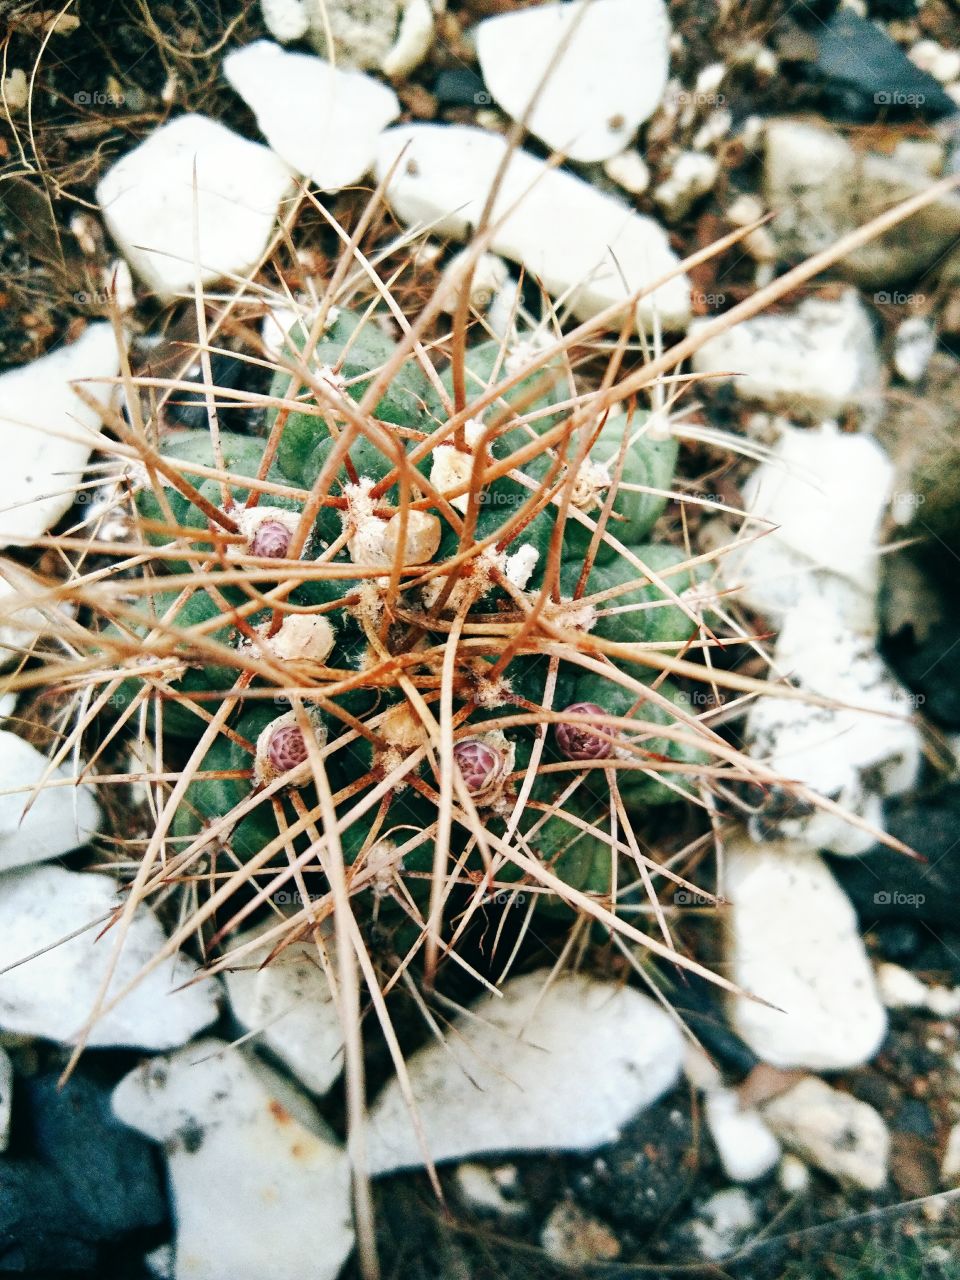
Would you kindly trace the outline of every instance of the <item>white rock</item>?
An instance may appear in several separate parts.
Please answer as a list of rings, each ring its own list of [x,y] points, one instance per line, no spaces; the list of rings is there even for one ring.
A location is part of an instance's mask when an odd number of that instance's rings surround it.
[[[85,379],[113,378],[119,370],[119,358],[112,327],[105,322],[89,325],[77,342],[59,348],[38,359],[0,375],[0,429],[4,444],[4,464],[0,474],[0,547],[18,539],[28,543],[49,529],[71,506],[101,425],[98,411],[85,405],[72,389],[71,382],[83,382],[85,391],[102,404],[109,402],[113,389]]]
[[[175,1269],[176,1265],[175,1254],[172,1244],[163,1244],[146,1255],[143,1260],[151,1274],[159,1280],[175,1280],[176,1274]]]
[[[309,18],[309,38],[319,53],[329,57],[328,31],[332,34],[337,64],[344,66],[371,69],[382,68],[396,42],[403,5],[399,0],[332,0],[305,0]]]
[[[681,1036],[672,1020],[652,1001],[633,989],[597,982],[582,976],[562,976],[545,992],[546,970],[508,981],[499,997],[485,996],[460,1022],[445,1046],[432,1044],[417,1052],[408,1063],[411,1085],[430,1155],[437,1163],[493,1152],[589,1150],[615,1139],[623,1125],[667,1090],[678,1079],[683,1053]],[[369,1164],[376,1174],[423,1164],[423,1156],[397,1083],[391,1082],[370,1109]]]
[[[755,316],[708,340],[693,356],[693,367],[697,373],[735,375],[734,386],[738,396],[803,415],[837,415],[848,409],[875,410],[879,404],[881,367],[872,323],[855,290],[846,290],[840,299],[807,298],[791,314]],[[700,320],[690,326],[693,335],[708,321]]]
[[[14,1081],[13,1067],[8,1053],[0,1046],[0,1152],[6,1151],[9,1143],[10,1124]]]
[[[787,614],[774,651],[773,670],[791,677],[796,687],[830,701],[831,705],[821,706],[774,697],[759,697],[750,707],[744,728],[749,752],[789,781],[799,782],[820,795],[835,800],[843,811],[882,825],[881,799],[903,793],[916,783],[922,759],[922,736],[912,720],[909,693],[893,679],[876,651],[873,636],[851,632],[829,602],[808,602]],[[790,788],[779,788],[777,803],[751,819],[751,831],[757,839],[774,834],[838,853],[860,854],[876,844],[875,837],[839,816],[804,802],[781,812],[779,797]]]
[[[872,1106],[832,1087],[820,1078],[808,1077],[762,1107],[765,1119],[784,1144],[825,1173],[829,1174],[845,1185],[878,1191],[887,1180],[890,1142],[889,1133],[881,1116]]]
[[[98,938],[107,918],[121,903],[116,882],[108,875],[75,873],[53,865],[9,873],[0,878],[0,969],[15,965],[0,981],[0,1029],[72,1044],[91,1010],[110,963],[117,935],[113,929]],[[182,956],[153,970],[122,1001],[95,1024],[86,1042],[91,1047],[120,1046],[153,1050],[180,1046],[217,1017],[215,987],[211,981],[176,990],[195,976],[197,966]],[[143,907],[133,916],[107,996],[118,992],[159,952],[166,940],[161,925],[151,911]]]
[[[405,0],[395,41],[380,62],[380,68],[384,74],[394,79],[402,79],[419,66],[431,49],[435,32],[434,12],[430,0]]]
[[[361,72],[344,71],[315,56],[285,51],[272,42],[260,40],[231,53],[223,61],[224,76],[256,114],[258,125],[272,148],[292,168],[326,191],[337,191],[360,180],[374,165],[377,137],[399,113],[399,101],[391,89]]]
[[[622,299],[629,292],[679,267],[662,227],[569,173],[553,170],[534,156],[520,150],[511,159],[493,207],[492,221],[497,227],[490,248],[495,252],[526,265],[553,295],[567,295],[574,314],[584,320]],[[377,173],[382,180],[402,154],[386,192],[399,217],[409,224],[429,225],[434,234],[464,239],[477,224],[508,145],[500,135],[463,125],[410,125],[390,129],[382,135],[378,150]],[[637,304],[640,317],[649,323],[655,308],[667,328],[683,327],[689,317],[690,284],[680,273]]]
[[[960,1121],[952,1126],[948,1136],[941,1168],[941,1176],[944,1183],[951,1186],[960,1183]]]
[[[0,777],[8,794],[0,795],[0,872],[63,855],[85,843],[99,831],[101,817],[93,787],[55,785],[71,775],[63,768],[54,770],[48,783],[38,792],[31,808],[24,817],[24,810],[48,767],[47,758],[31,744],[12,732],[0,730]]]
[[[780,258],[796,262],[834,245],[839,238],[902,201],[931,187],[929,176],[887,155],[870,152],[829,128],[790,118],[769,120],[765,126],[764,195],[768,207],[777,213],[769,226],[778,244]],[[954,245],[960,232],[960,197],[947,192],[887,235],[875,238],[843,259],[839,266],[844,275],[871,289],[916,279]],[[889,296],[877,295],[877,301],[890,301]]]
[[[778,1162],[781,1154],[780,1144],[757,1111],[753,1109],[741,1110],[738,1096],[734,1090],[718,1089],[707,1094],[705,1101],[706,1122],[725,1172],[731,1181],[741,1183],[751,1182],[766,1176]]]
[[[716,1261],[730,1254],[756,1226],[756,1213],[748,1196],[739,1186],[716,1192],[701,1207],[691,1226],[703,1257]]]
[[[778,1172],[778,1180],[782,1189],[790,1195],[795,1195],[806,1191],[810,1183],[810,1172],[808,1166],[797,1157],[790,1153],[786,1153],[781,1160]]]
[[[878,968],[876,973],[878,989],[885,1006],[890,1009],[920,1009],[926,1006],[928,989],[924,983],[912,973],[898,965],[890,963],[883,963]]]
[[[950,989],[942,986],[929,987],[908,970],[891,963],[882,963],[877,970],[877,985],[885,1006],[890,1009],[926,1010],[941,1018],[952,1018],[960,1014],[960,987]]]
[[[307,1087],[316,1093],[324,1094],[341,1072],[343,1039],[338,1015],[327,979],[321,967],[316,948],[306,943],[293,943],[265,967],[258,968],[272,948],[266,947],[247,953],[237,961],[243,967],[225,972],[226,989],[233,1013],[247,1031],[256,1033],[254,1043],[265,1047],[277,1055]],[[237,947],[250,940],[251,934],[235,938],[233,945]]]
[[[164,1145],[174,1200],[177,1280],[293,1280],[334,1280],[353,1245],[349,1203],[350,1174],[346,1155],[307,1101],[254,1058],[217,1040],[202,1040],[173,1055],[147,1062],[123,1079],[113,1094],[113,1109],[120,1120]]]
[[[484,253],[475,262],[469,285],[469,306],[475,310],[483,312],[487,310],[508,281],[508,268],[503,259],[494,254]],[[454,256],[444,269],[442,279],[448,293],[442,308],[447,314],[454,314],[460,302],[463,291],[465,263],[469,251],[465,250]]]
[[[523,118],[549,68],[549,78],[525,124],[549,147],[577,161],[601,161],[614,155],[630,143],[640,124],[652,115],[663,95],[668,76],[670,24],[663,0],[593,0],[585,6],[582,0],[567,4],[549,3],[494,16],[481,23],[476,32],[477,51],[485,83],[500,106],[515,120]],[[553,60],[572,27],[573,33],[559,58]]]
[[[543,1224],[540,1239],[541,1246],[547,1257],[564,1268],[579,1269],[597,1262],[609,1261],[620,1256],[621,1246],[609,1225],[586,1213],[571,1200],[563,1200],[554,1207]]]
[[[830,422],[817,429],[800,430],[785,425],[769,459],[754,470],[743,486],[744,508],[755,518],[719,562],[726,586],[739,588],[741,600],[778,619],[817,600],[854,629],[866,630],[872,627],[877,586],[881,519],[894,482],[894,466],[872,437],[840,433]],[[730,536],[721,529],[710,529],[709,538],[730,544]],[[847,482],[852,474],[859,478],[856,487]]]
[[[16,112],[23,110],[29,101],[29,82],[25,70],[19,67],[12,69],[9,75],[3,78],[1,94],[3,105],[7,111]]]
[[[274,38],[284,43],[300,39],[310,30],[310,18],[303,0],[260,0],[261,10],[265,25]]]
[[[648,189],[651,177],[649,168],[637,150],[630,148],[604,161],[603,168],[606,176],[632,194],[641,195]]]
[[[937,344],[936,333],[928,320],[920,316],[906,318],[898,327],[894,339],[894,364],[897,371],[908,383],[916,383],[923,377]]]
[[[838,1070],[865,1064],[878,1050],[888,1025],[851,904],[819,855],[788,841],[757,846],[741,835],[727,844],[724,887],[731,979],[744,990],[770,1003],[772,1008],[744,995],[730,998],[731,1024],[761,1059],[778,1067]]]
[[[668,178],[657,187],[653,194],[668,220],[674,222],[683,218],[698,199],[711,190],[719,174],[719,164],[713,156],[697,151],[683,151],[675,159]]]
[[[506,1191],[517,1191],[519,1182],[516,1166],[509,1165],[492,1168],[486,1165],[466,1161],[455,1169],[454,1179],[460,1199],[475,1212],[506,1217],[521,1217],[528,1213],[528,1206],[522,1201],[507,1196]]]
[[[43,613],[27,603],[30,595],[42,591],[42,584],[17,562],[3,558],[0,562],[0,667],[7,666],[21,659],[29,653],[45,628],[45,618]]]
[[[162,125],[109,169],[96,188],[107,227],[130,265],[162,299],[194,288],[194,222],[198,224],[200,279],[204,283],[247,272],[258,262],[274,226],[282,199],[293,189],[291,169],[267,147],[248,141],[217,122],[197,114],[187,114]]]

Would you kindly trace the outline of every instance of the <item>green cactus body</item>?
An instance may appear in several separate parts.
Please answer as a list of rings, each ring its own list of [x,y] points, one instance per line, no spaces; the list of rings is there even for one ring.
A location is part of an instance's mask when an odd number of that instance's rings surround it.
[[[385,615],[380,586],[391,574],[386,566],[383,578],[318,577],[299,582],[289,593],[282,627],[260,632],[275,658],[277,637],[324,617],[332,627],[316,704],[302,698],[326,736],[325,765],[339,812],[344,814],[419,744],[384,727],[408,694],[385,678],[371,638],[375,631],[387,645],[409,632],[435,651],[444,634],[425,590],[401,583],[394,615]],[[264,781],[252,753],[274,722],[294,723],[280,692],[264,698],[264,681],[258,675],[228,724],[233,732],[212,742],[176,823],[177,838],[190,838],[249,798]],[[530,591],[541,584],[559,509],[552,501],[519,529],[504,531],[549,475],[569,484],[566,467],[576,452],[576,438],[567,441],[565,458],[545,449],[522,466],[529,486],[507,474],[477,493],[475,541],[492,539],[496,554],[488,561],[507,573],[511,555],[524,561],[513,589]],[[529,806],[518,829],[535,857],[570,886],[604,897],[610,894],[614,866],[609,843],[575,826],[573,814],[603,831],[611,807],[605,768],[592,768],[568,800],[534,830],[546,810]],[[678,645],[695,635],[696,623],[614,548],[601,541],[584,590],[587,598],[617,587],[620,593],[598,604],[587,631],[603,640]],[[596,518],[616,471],[625,430],[630,430],[620,482],[669,491],[677,456],[677,441],[644,435],[645,416],[638,412],[630,419],[618,412],[605,424],[572,491],[580,509]],[[495,651],[464,664],[455,683],[454,712],[479,736],[491,722],[543,706],[549,658],[521,652],[505,666],[502,690],[491,695],[482,664],[496,662]],[[326,490],[334,502],[321,508],[301,555],[304,571],[346,530],[349,544],[332,562],[339,566],[361,561],[377,543],[358,537],[363,521],[383,535],[399,486],[366,501],[342,465]],[[357,402],[395,347],[375,321],[341,311],[311,355],[311,368]],[[503,459],[563,419],[552,407],[569,397],[569,379],[562,363],[538,367],[482,415],[507,424],[489,448],[493,459]],[[441,789],[426,752],[416,774],[391,794],[386,816],[378,802],[341,834],[344,859],[351,866],[370,846],[431,827],[438,813],[429,795]],[[293,410],[286,416],[268,478],[306,491],[313,488],[348,420],[329,404],[322,413]],[[628,488],[617,490],[607,529],[681,595],[703,576],[682,568],[683,552],[646,540],[667,499]],[[445,420],[446,410],[416,361],[408,357],[376,407],[377,425],[409,452]],[[640,743],[653,773],[617,769],[619,791],[631,809],[675,800],[677,792],[655,777],[657,762],[700,763],[704,753],[652,735]],[[631,692],[571,661],[560,661],[551,703],[554,712],[582,702],[623,717],[637,700]],[[535,738],[536,728],[519,726],[506,733],[511,763],[487,795],[482,775],[476,803],[493,831],[502,833]],[[278,837],[274,804],[265,801],[225,830],[224,840],[237,858],[250,858]],[[247,497],[242,479],[259,473],[266,438],[224,434],[220,437],[234,502]],[[530,799],[549,809],[577,774],[577,760],[559,750],[555,726],[545,735],[543,763],[570,766],[537,774]],[[501,364],[501,343],[485,340],[467,351],[467,399],[476,399],[493,380],[509,376],[512,351]],[[188,667],[173,688],[189,692],[233,689],[243,662],[206,664],[187,650]],[[562,602],[573,598],[591,539],[590,532],[571,517],[565,525],[559,587]],[[393,471],[395,461],[364,435],[348,451],[355,474],[376,483]],[[428,901],[434,842],[428,838],[404,861],[405,887],[418,903]],[[162,448],[169,461],[214,466],[210,436],[198,432],[174,435]],[[210,592],[198,589],[178,611],[174,625],[182,630],[225,614]],[[175,739],[199,741],[206,721],[170,700],[164,712],[164,729]],[[517,607],[492,573],[473,601],[486,616]],[[165,487],[175,518],[182,527],[207,530],[207,516],[170,486]],[[324,695],[324,682],[379,665],[380,675],[342,694]],[[440,666],[406,668],[436,712]],[[455,555],[461,537],[439,508],[437,563]],[[634,714],[639,720],[667,726],[671,712],[644,698]],[[136,502],[144,518],[165,522],[156,495],[145,489]],[[211,638],[233,651],[241,640],[227,620]],[[296,379],[284,369],[274,376],[272,395],[285,398]],[[200,480],[196,487],[218,508],[224,499],[218,481]],[[297,786],[308,810],[318,806],[313,781],[298,776]],[[304,501],[263,496],[263,505],[297,513]],[[658,688],[681,713],[688,709],[682,692],[667,683]],[[464,851],[470,835],[455,822],[450,852]],[[242,586],[223,592],[230,606],[250,598]],[[540,895],[545,911],[569,911],[554,895]],[[416,464],[431,483],[436,449]],[[283,787],[277,799],[292,824],[297,817]],[[153,608],[161,613],[177,596],[159,592]],[[501,880],[523,879],[515,863],[501,870]],[[369,726],[370,738],[353,732],[349,716]],[[139,684],[132,678],[122,686],[124,698],[134,697]],[[476,873],[483,865],[475,852],[466,871]],[[195,567],[176,561],[167,565],[174,573]],[[254,627],[272,616],[265,611],[249,619]],[[288,563],[277,578],[297,580]],[[277,422],[277,409],[269,410],[267,431]],[[293,848],[308,848],[309,838],[301,834]],[[452,394],[450,368],[440,376]],[[302,388],[296,397],[314,407]]]

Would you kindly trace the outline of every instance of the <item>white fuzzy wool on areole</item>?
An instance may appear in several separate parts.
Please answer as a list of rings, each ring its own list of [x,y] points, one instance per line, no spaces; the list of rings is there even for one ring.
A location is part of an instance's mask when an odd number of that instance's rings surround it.
[[[574,0],[570,4],[548,3],[489,17],[476,30],[477,51],[484,80],[496,102],[516,121],[525,116],[527,127],[549,147],[579,162],[602,161],[622,151],[659,104],[668,79],[670,24],[663,0]],[[525,114],[540,89],[533,111]]]
[[[623,300],[630,292],[672,273],[672,278],[638,301],[637,313],[648,324],[656,314],[668,329],[684,327],[690,316],[690,284],[660,225],[571,174],[553,169],[529,153],[520,150],[511,157],[492,209],[492,251],[524,264],[554,296],[568,295],[574,315],[584,320]],[[466,239],[478,224],[488,196],[507,151],[503,136],[470,126],[419,124],[387,129],[378,144],[377,175],[382,181],[390,175],[386,191],[392,207],[407,224],[431,227],[434,234]],[[623,313],[607,326],[617,328]]]

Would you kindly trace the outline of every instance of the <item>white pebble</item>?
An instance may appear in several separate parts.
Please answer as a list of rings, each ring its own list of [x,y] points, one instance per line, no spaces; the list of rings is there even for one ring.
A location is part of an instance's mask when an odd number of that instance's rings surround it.
[[[604,161],[603,168],[608,178],[619,185],[628,192],[635,195],[641,195],[648,189],[650,182],[650,169],[637,150],[628,149]]]
[[[864,1064],[877,1052],[888,1025],[852,905],[819,855],[791,842],[756,844],[739,835],[726,844],[724,893],[730,904],[724,916],[728,931],[730,977],[744,992],[768,1002],[764,1004],[746,995],[730,997],[732,1026],[762,1060],[778,1067],[840,1070]]]
[[[490,249],[525,265],[553,295],[564,295],[577,318],[586,319],[621,301],[625,294],[676,269],[679,264],[660,225],[569,173],[553,170],[531,154],[521,151],[513,154],[490,215],[496,227]],[[382,180],[400,158],[388,186],[388,200],[407,224],[430,225],[434,234],[464,239],[477,224],[508,145],[501,135],[460,125],[411,125],[389,129],[381,138],[376,172]],[[667,328],[681,327],[689,317],[690,285],[681,273],[638,302],[638,315],[648,323],[656,311]]]
[[[738,1245],[756,1226],[756,1213],[748,1196],[739,1186],[714,1193],[701,1207],[691,1226],[703,1257],[712,1260],[718,1260],[732,1253]]]
[[[841,1184],[873,1191],[882,1188],[887,1179],[890,1150],[890,1137],[883,1119],[873,1107],[829,1085],[819,1078],[808,1077],[762,1107],[765,1119],[784,1144],[822,1171],[836,1178]]]
[[[14,1081],[13,1067],[7,1051],[0,1046],[0,1152],[6,1152],[9,1143],[11,1115]]]
[[[757,1111],[753,1109],[741,1109],[738,1095],[731,1089],[717,1089],[707,1094],[705,1101],[706,1122],[727,1177],[733,1182],[748,1183],[766,1176],[776,1165],[781,1155],[780,1144]]]
[[[314,55],[285,51],[272,42],[261,40],[228,54],[222,67],[230,84],[256,114],[258,126],[275,152],[295,171],[306,176],[322,190],[335,191],[359,181],[373,167],[378,136],[399,113],[399,103],[393,91],[363,72],[342,70]]]
[[[43,782],[48,766],[47,758],[31,744],[14,733],[0,729],[0,774],[6,794],[0,796],[0,871],[6,871],[63,855],[86,843],[99,831],[101,816],[93,788],[87,785],[63,784],[71,775],[64,767],[53,770],[48,780]]]
[[[941,1168],[942,1181],[949,1186],[954,1186],[960,1184],[960,1123],[956,1123],[952,1127],[948,1135]]]
[[[936,334],[929,321],[921,316],[907,318],[898,326],[894,339],[894,364],[898,373],[909,383],[917,383],[923,376],[936,348]]]
[[[102,982],[106,977],[119,935],[115,928],[97,937],[121,902],[117,884],[109,875],[76,873],[52,864],[6,874],[0,880],[0,968],[12,966],[0,985],[0,1025],[1,1029],[71,1044],[92,1010]],[[212,981],[186,986],[196,974],[196,966],[182,955],[155,967],[120,1002],[94,1024],[86,1043],[91,1047],[114,1046],[154,1050],[180,1046],[217,1017],[216,988]],[[154,913],[142,906],[132,918],[108,992],[108,998],[117,994],[160,952],[167,939]]]
[[[680,1075],[683,1041],[673,1021],[651,1000],[631,988],[599,982],[578,975],[562,976],[547,988],[548,972],[541,971],[508,981],[499,996],[487,995],[457,1025],[456,1032],[443,1046],[430,1044],[408,1060],[410,1082],[429,1154],[437,1163],[495,1152],[589,1150],[616,1139],[621,1127],[665,1092]],[[369,1111],[368,1151],[371,1169],[378,1174],[423,1164],[424,1157],[398,1084],[390,1083]]]
[[[808,298],[791,314],[758,316],[744,321],[707,341],[692,357],[696,373],[734,376],[734,389],[741,398],[819,418],[853,409],[874,417],[880,402],[880,362],[872,322],[855,289],[849,289],[838,299]],[[689,330],[695,335],[707,321],[696,321]]]
[[[204,1039],[171,1056],[148,1061],[124,1078],[113,1093],[113,1109],[120,1120],[164,1145],[174,1203],[177,1280],[300,1280],[335,1280],[354,1243],[350,1217],[350,1171],[345,1153],[306,1099],[256,1059],[220,1041]]]
[[[119,358],[112,326],[105,323],[91,324],[72,345],[59,347],[38,359],[0,375],[0,429],[4,442],[3,466],[0,470],[0,547],[15,541],[28,543],[49,529],[71,506],[91,452],[97,440],[101,422],[97,407],[88,407],[77,395],[70,383],[76,382],[97,402],[106,406],[114,391],[96,380],[115,377],[119,369]]]
[[[320,1095],[327,1092],[341,1072],[343,1037],[338,1013],[315,946],[293,942],[265,966],[260,967],[271,949],[264,946],[237,958],[237,967],[226,970],[225,983],[232,1012],[256,1045],[264,1047],[280,1058],[307,1088]],[[232,950],[251,940],[254,935],[244,934],[233,940]]]
[[[292,188],[292,174],[288,165],[266,147],[249,141],[216,122],[201,115],[187,114],[162,125],[108,169],[96,190],[108,228],[130,265],[162,299],[192,288],[196,274],[194,246],[195,217],[199,230],[199,279],[204,283],[249,272],[259,261],[276,221],[281,202]]]
[[[810,1184],[811,1176],[808,1166],[796,1156],[788,1152],[782,1158],[778,1171],[778,1180],[782,1189],[788,1194],[793,1195],[801,1194],[807,1190]]]
[[[663,210],[666,217],[672,222],[682,219],[698,199],[711,190],[719,174],[719,165],[714,157],[698,151],[683,151],[676,157],[668,178],[653,191],[654,198]]]
[[[639,126],[655,112],[667,82],[669,21],[663,0],[591,0],[584,13],[583,0],[567,4],[547,3],[491,17],[480,24],[476,32],[477,49],[484,80],[497,103],[516,121],[524,117],[549,67],[553,69],[526,121],[528,128],[551,148],[577,161],[601,161],[615,155],[631,142]],[[572,28],[574,33],[558,59],[553,59]]]

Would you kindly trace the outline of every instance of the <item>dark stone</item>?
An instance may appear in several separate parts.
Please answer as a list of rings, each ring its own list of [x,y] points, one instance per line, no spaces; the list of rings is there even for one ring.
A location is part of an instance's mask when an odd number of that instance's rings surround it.
[[[895,119],[912,118],[930,119],[955,114],[957,106],[934,77],[916,67],[906,54],[882,27],[846,8],[837,11],[817,33],[819,46],[817,58],[811,70],[826,89],[823,106],[827,115],[868,119],[878,117]]]
[[[865,927],[870,927],[878,920],[895,918],[916,922],[956,923],[960,878],[960,782],[942,785],[936,792],[889,803],[886,809],[886,827],[889,833],[921,855],[926,861],[919,861],[880,844],[861,857],[831,857],[831,869],[852,900]]]
[[[269,374],[246,361],[232,355],[213,353],[210,358],[212,383],[214,387],[238,391],[266,392]],[[185,390],[172,390],[166,404],[165,415],[169,423],[194,430],[206,430],[209,422],[201,368],[197,366],[184,380],[199,383],[200,389],[195,393]],[[262,410],[222,402],[222,397],[215,397],[217,401],[217,413],[220,426],[225,430],[244,432],[256,426],[262,414]]]
[[[619,1140],[586,1158],[575,1158],[570,1161],[570,1187],[575,1198],[585,1210],[628,1230],[641,1234],[651,1230],[669,1219],[686,1200],[691,1192],[697,1165],[686,1158],[696,1145],[685,1099],[677,1098],[651,1107],[625,1128]]]
[[[869,7],[869,14],[872,19],[895,19],[904,20],[914,16],[917,11],[917,0],[871,0]]]
[[[0,1159],[0,1271],[34,1275],[49,1272],[93,1271],[97,1262],[96,1234],[88,1228],[71,1201],[59,1176],[33,1159]],[[97,1175],[89,1169],[86,1175],[93,1181]]]
[[[908,921],[892,920],[879,923],[873,930],[880,953],[885,960],[901,964],[915,958],[922,945],[922,937],[918,926]]]
[[[722,1009],[718,990],[711,982],[689,973],[679,983],[671,994],[671,1001],[680,1017],[701,1042],[706,1051],[734,1073],[745,1077],[760,1061],[749,1047],[728,1025]]]
[[[948,564],[941,564],[939,558],[928,555],[921,560],[907,552],[891,557],[885,568],[879,595],[881,626],[880,651],[898,677],[913,692],[916,707],[946,730],[960,730],[960,663],[956,660],[960,647],[960,602],[955,594],[956,563],[951,556]]]
[[[894,1119],[892,1127],[899,1132],[910,1134],[919,1138],[932,1139],[936,1137],[936,1128],[927,1105],[920,1099],[906,1097],[902,1102]]]
[[[489,105],[493,101],[481,77],[469,68],[443,69],[438,75],[432,89],[433,94],[440,106],[468,106]]]
[[[155,1148],[141,1135],[119,1123],[111,1113],[109,1091],[86,1076],[74,1075],[61,1091],[55,1075],[49,1073],[22,1083],[21,1088],[29,1107],[34,1155],[59,1176],[64,1189],[77,1207],[67,1218],[75,1222],[79,1212],[92,1238],[108,1241],[136,1230],[160,1225],[167,1216],[166,1199],[155,1161]]]

